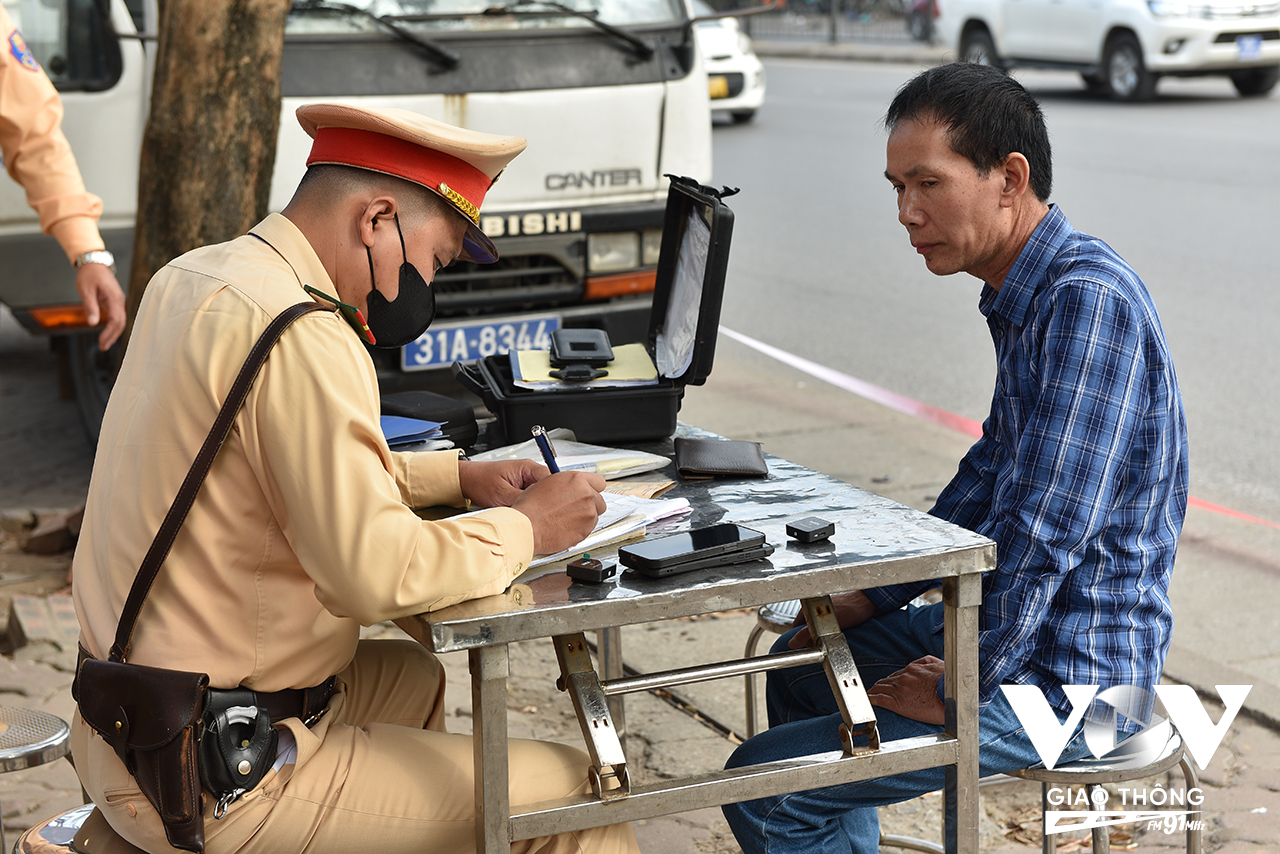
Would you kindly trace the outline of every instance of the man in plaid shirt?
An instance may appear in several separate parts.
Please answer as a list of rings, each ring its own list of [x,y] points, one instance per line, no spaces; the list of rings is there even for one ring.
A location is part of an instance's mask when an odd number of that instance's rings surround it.
[[[1035,766],[1041,761],[999,686],[1021,683],[1038,687],[1063,719],[1072,708],[1062,685],[1137,686],[1149,691],[1158,681],[1173,629],[1168,586],[1186,505],[1188,470],[1185,420],[1174,368],[1152,299],[1137,274],[1106,244],[1074,230],[1060,209],[1048,203],[1052,177],[1049,139],[1040,108],[1023,87],[996,68],[958,63],[925,71],[902,88],[888,110],[887,177],[897,193],[899,217],[914,247],[934,274],[968,273],[985,282],[978,305],[994,337],[997,385],[983,431],[931,513],[995,540],[998,566],[985,576],[979,647],[980,773],[986,775]],[[882,741],[942,731],[942,605],[901,607],[925,589],[924,583],[857,591],[836,596],[837,613],[875,707]],[[726,816],[745,852],[876,852],[878,836],[876,807],[942,788],[943,770],[938,768],[725,806]],[[839,749],[839,712],[820,665],[772,672],[768,684],[769,730],[747,741],[729,760],[732,767]],[[1057,761],[1066,763],[1089,753],[1078,731]],[[781,637],[777,649],[807,645],[807,628]]]

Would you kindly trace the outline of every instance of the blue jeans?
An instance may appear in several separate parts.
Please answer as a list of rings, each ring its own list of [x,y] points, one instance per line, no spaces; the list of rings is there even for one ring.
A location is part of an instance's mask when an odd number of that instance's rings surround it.
[[[944,768],[931,769],[725,805],[723,812],[745,854],[875,854],[878,848],[879,824],[876,807],[904,801],[944,787]],[[809,665],[768,673],[767,705],[770,728],[748,740],[735,751],[726,766],[732,768],[841,749],[838,730],[842,720],[822,665]],[[943,656],[943,636],[932,632],[942,604],[923,607],[911,606],[879,617],[844,632],[863,680],[868,686],[926,655]],[[1001,691],[979,713],[981,776],[1034,767],[1041,761]],[[881,742],[941,732],[943,727],[911,720],[881,708],[875,709]],[[1089,751],[1078,731],[1062,753],[1061,763],[1085,757]],[[783,651],[794,630],[781,636],[773,650]]]

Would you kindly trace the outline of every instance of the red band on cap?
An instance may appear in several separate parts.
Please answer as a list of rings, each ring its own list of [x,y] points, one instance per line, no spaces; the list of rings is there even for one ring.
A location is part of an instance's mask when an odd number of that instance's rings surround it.
[[[349,165],[403,178],[426,187],[449,198],[439,187],[442,182],[478,209],[492,181],[484,173],[457,157],[398,138],[368,130],[342,127],[317,127],[307,165],[324,164]],[[470,214],[462,211],[470,220]]]

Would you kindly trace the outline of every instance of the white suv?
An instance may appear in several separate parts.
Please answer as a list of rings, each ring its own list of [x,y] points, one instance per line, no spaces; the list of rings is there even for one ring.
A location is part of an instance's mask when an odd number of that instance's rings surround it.
[[[1008,67],[1025,66],[1079,70],[1087,86],[1119,100],[1150,100],[1160,76],[1228,75],[1241,96],[1261,96],[1269,93],[1280,79],[1280,0],[938,0],[934,39],[955,48],[960,59]]]

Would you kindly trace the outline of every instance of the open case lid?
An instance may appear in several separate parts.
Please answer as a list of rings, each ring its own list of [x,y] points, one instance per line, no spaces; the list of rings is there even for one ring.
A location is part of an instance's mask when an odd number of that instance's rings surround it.
[[[701,185],[692,179],[667,175],[671,179],[649,324],[648,345],[660,375],[680,384],[702,385],[709,376],[713,362],[733,225],[733,213],[721,200],[739,191],[727,188],[718,191]]]

